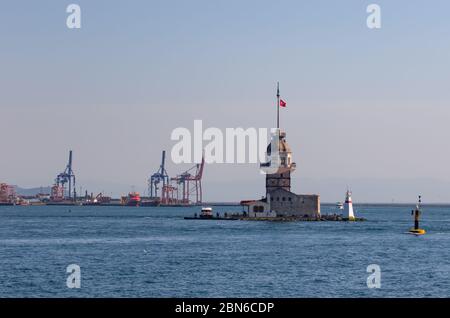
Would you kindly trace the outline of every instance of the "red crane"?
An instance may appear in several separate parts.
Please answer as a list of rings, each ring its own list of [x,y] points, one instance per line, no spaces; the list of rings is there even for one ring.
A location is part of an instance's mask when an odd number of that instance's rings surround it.
[[[179,175],[170,179],[178,184],[178,189],[181,188],[182,194],[181,204],[185,204],[188,205],[193,203],[198,204],[202,204],[202,185],[201,183],[205,161],[204,160],[204,156],[202,156],[202,160],[200,164],[197,164],[191,168]]]

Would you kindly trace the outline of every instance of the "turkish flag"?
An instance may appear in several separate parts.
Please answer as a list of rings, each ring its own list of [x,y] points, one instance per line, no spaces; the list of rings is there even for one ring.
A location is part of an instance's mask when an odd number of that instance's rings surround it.
[[[280,105],[278,106],[282,107],[286,107],[287,105],[287,103],[281,99],[280,100]]]

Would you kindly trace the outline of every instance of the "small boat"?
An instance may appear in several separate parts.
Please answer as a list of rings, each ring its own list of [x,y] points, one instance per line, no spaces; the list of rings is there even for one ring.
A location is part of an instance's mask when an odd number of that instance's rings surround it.
[[[212,219],[213,217],[213,209],[210,207],[204,207],[201,209],[200,218],[205,219]]]
[[[341,202],[337,202],[336,207],[338,210],[343,210],[344,208],[344,204]]]
[[[213,209],[210,207],[203,207],[199,216],[197,216],[197,212],[193,217],[186,217],[183,219],[190,220],[239,220],[239,218],[234,215],[229,216],[226,212],[223,218],[220,216],[218,212],[216,216],[213,215]]]

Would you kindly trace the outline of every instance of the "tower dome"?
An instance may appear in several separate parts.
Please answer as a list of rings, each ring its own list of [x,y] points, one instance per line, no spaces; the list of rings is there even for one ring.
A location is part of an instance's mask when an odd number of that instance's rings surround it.
[[[296,165],[293,161],[292,156],[292,152],[290,147],[286,140],[286,132],[280,132],[279,139],[278,143],[280,164],[276,173],[281,173],[292,172],[296,169]],[[268,144],[266,154],[267,154],[268,162],[265,166],[270,165],[271,158],[272,154],[272,143]]]

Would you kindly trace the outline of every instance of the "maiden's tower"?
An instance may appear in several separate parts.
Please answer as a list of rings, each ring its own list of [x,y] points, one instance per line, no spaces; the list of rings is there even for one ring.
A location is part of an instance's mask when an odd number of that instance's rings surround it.
[[[241,204],[247,207],[247,213],[248,217],[260,217],[264,218],[277,217],[293,217],[303,219],[320,219],[320,196],[316,194],[296,194],[291,191],[291,174],[296,170],[296,165],[293,161],[292,152],[286,140],[286,133],[280,130],[279,125],[279,113],[280,107],[286,107],[286,103],[280,99],[279,87],[277,87],[277,128],[268,147],[266,152],[267,158],[267,162],[262,164],[260,168],[265,174],[265,195],[262,200],[248,201],[242,201]]]

